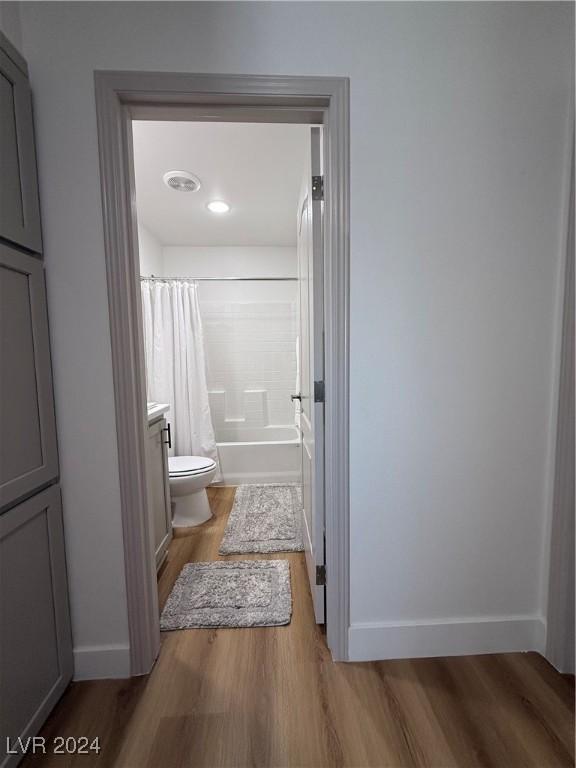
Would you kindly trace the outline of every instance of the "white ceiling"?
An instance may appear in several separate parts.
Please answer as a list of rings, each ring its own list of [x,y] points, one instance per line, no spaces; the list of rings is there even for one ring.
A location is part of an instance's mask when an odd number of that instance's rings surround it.
[[[188,122],[165,122],[135,121],[133,127],[138,220],[165,245],[294,245],[296,241],[296,213],[310,127],[301,125]],[[187,170],[200,178],[202,186],[198,192],[184,193],[171,190],[163,182],[162,177],[167,170]],[[232,206],[228,214],[213,214],[206,209],[206,203],[215,199],[225,200]]]

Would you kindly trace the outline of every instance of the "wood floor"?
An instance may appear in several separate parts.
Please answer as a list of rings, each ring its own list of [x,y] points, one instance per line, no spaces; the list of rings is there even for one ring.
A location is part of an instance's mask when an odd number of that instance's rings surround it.
[[[309,768],[426,766],[433,768],[485,766],[549,768],[574,765],[574,687],[535,653],[386,662],[334,664],[314,621],[303,556],[299,553],[259,556],[290,559],[294,605],[293,621],[287,627],[183,631],[164,634],[159,660],[149,677],[123,681],[97,681],[72,684],[41,733],[49,740],[57,735],[99,737],[103,749],[99,756],[49,756],[28,758],[23,765],[137,768],[240,767],[244,766]],[[215,519],[174,539],[159,583],[161,603],[165,600],[183,564],[190,561],[220,559],[216,552],[235,493],[231,488],[209,490]]]

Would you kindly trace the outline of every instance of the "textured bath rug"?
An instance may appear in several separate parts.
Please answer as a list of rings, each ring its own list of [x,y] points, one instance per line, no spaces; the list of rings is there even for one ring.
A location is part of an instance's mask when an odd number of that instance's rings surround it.
[[[219,550],[219,554],[248,553],[265,553],[303,550],[302,527],[302,504],[300,487],[296,485],[242,485],[237,488],[234,503]]]
[[[161,615],[160,626],[163,631],[196,628],[274,626],[288,624],[291,618],[292,604],[289,563],[284,560],[264,561],[205,562],[191,563],[184,566],[171,592]]]

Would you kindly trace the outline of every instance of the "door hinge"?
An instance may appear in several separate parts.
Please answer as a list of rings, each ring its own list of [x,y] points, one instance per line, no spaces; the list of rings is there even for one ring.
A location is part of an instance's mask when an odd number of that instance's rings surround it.
[[[312,199],[316,201],[317,200],[324,201],[324,177],[320,175],[317,176],[312,176]]]
[[[319,403],[325,403],[325,386],[324,381],[314,381],[314,402]]]
[[[326,586],[326,565],[316,565],[316,586]]]

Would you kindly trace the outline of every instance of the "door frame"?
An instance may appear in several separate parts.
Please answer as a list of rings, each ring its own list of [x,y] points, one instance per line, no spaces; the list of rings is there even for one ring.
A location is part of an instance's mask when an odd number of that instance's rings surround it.
[[[149,673],[158,654],[160,642],[156,573],[149,530],[146,524],[148,505],[145,468],[146,397],[132,142],[132,119],[320,123],[324,126],[325,200],[324,231],[325,443],[326,609],[326,639],[334,660],[348,660],[349,599],[349,145],[349,79],[341,77],[238,75],[95,71],[95,86],[105,247],[116,416],[131,665],[132,675]]]

